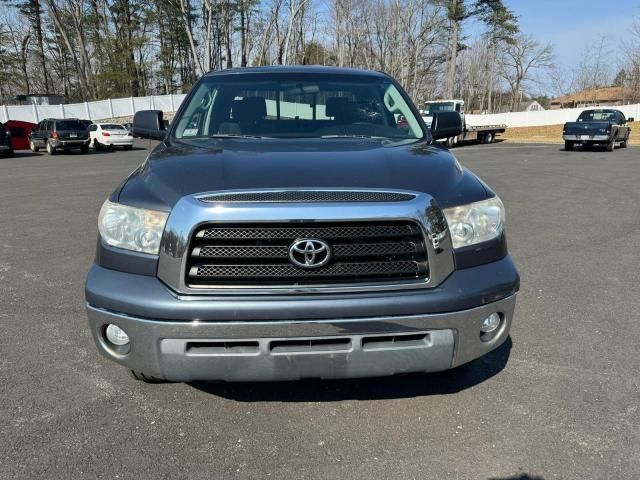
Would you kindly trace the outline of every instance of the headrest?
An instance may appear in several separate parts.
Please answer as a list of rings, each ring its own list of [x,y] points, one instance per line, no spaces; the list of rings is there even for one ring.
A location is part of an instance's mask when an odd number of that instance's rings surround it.
[[[266,101],[264,97],[247,97],[242,99],[233,101],[232,106],[233,117],[235,121],[243,122],[259,120],[267,116]]]
[[[329,117],[340,117],[351,116],[355,114],[356,108],[356,104],[345,97],[328,97],[326,103],[326,110],[325,114]]]

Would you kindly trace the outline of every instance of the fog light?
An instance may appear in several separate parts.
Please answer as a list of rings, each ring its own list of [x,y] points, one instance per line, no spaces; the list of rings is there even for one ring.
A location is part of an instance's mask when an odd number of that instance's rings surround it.
[[[482,333],[489,333],[493,332],[500,326],[501,320],[501,315],[498,313],[493,313],[485,318],[482,322],[481,329],[480,329]]]
[[[129,344],[130,340],[127,334],[119,327],[113,324],[109,324],[106,329],[106,336],[109,341],[113,344],[119,346],[123,346]]]

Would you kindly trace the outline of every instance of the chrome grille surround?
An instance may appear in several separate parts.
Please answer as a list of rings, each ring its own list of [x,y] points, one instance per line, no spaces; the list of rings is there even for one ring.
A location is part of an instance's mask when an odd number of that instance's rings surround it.
[[[397,191],[397,193],[412,196],[413,200],[385,202],[324,202],[276,203],[267,202],[210,204],[202,202],[199,198],[227,192],[211,192],[183,197],[175,205],[168,219],[162,241],[158,266],[158,277],[180,295],[325,293],[383,291],[405,289],[432,288],[439,284],[454,271],[453,252],[446,222],[440,209],[431,195],[410,191]],[[229,228],[233,226],[284,223],[294,227],[301,224],[344,224],[356,228],[359,222],[393,222],[408,221],[416,223],[422,231],[428,262],[429,274],[427,278],[395,281],[372,282],[318,283],[299,285],[212,285],[194,286],[187,283],[186,274],[191,238],[198,231],[211,224],[219,224]],[[362,248],[364,243],[351,247],[343,244],[342,248]],[[215,254],[215,250],[201,251],[197,254]],[[240,250],[238,254],[244,256],[247,252]]]

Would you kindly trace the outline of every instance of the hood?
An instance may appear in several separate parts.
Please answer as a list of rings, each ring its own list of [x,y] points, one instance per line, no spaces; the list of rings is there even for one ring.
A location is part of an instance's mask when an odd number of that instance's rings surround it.
[[[486,198],[488,194],[482,183],[469,171],[462,168],[453,155],[440,146],[422,142],[400,145],[372,139],[218,139],[214,140],[191,140],[178,143],[158,145],[141,166],[135,170],[112,197],[123,204],[169,211],[182,196],[206,192],[239,189],[290,188],[370,188],[408,190],[428,193],[433,196],[442,208],[472,202]]]

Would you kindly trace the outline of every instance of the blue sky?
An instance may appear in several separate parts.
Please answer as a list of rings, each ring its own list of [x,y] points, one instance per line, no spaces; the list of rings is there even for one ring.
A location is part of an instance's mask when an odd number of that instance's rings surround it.
[[[608,35],[609,45],[613,57],[618,61],[616,50],[620,51],[620,43],[628,33],[633,16],[640,16],[640,0],[504,0],[518,16],[522,32],[531,34],[541,42],[552,42],[555,46],[558,59],[564,62],[572,62],[584,46],[588,39],[604,34]]]
[[[611,54],[610,68],[614,75],[622,67],[624,60],[622,43],[628,35],[634,18],[640,18],[640,0],[503,0],[519,18],[519,24],[522,32],[533,36],[539,43],[553,43],[557,62],[561,69],[569,75],[587,44],[603,35],[607,37],[607,51]],[[482,25],[475,20],[465,26],[464,34],[470,40],[481,31]],[[543,75],[537,86],[532,84],[530,93],[549,94],[551,90]]]

